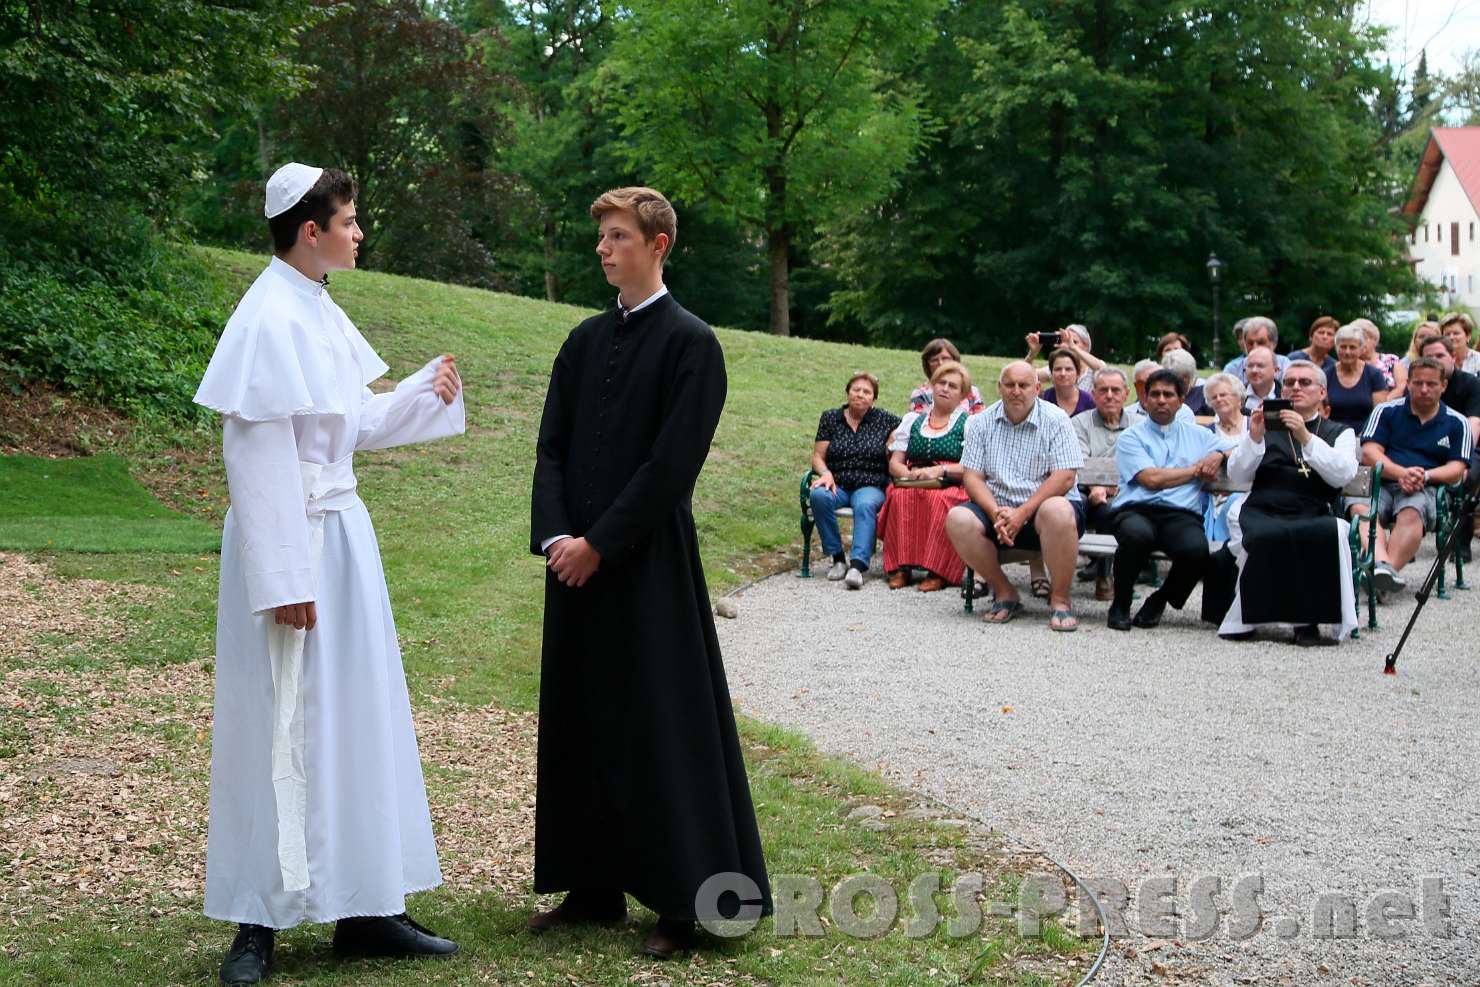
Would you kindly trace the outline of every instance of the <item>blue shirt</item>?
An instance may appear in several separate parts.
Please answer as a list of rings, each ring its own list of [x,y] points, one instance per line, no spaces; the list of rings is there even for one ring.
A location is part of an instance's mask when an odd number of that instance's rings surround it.
[[[1202,482],[1197,480],[1159,490],[1151,490],[1134,479],[1141,471],[1148,468],[1187,468],[1212,452],[1234,449],[1238,440],[1217,434],[1192,422],[1175,419],[1169,426],[1162,426],[1147,418],[1125,431],[1117,442],[1115,456],[1120,476],[1120,490],[1110,507],[1117,509],[1132,505],[1143,505],[1176,508],[1202,514],[1205,494]]]
[[[1438,412],[1427,422],[1421,422],[1409,406],[1409,399],[1405,396],[1382,403],[1374,410],[1361,435],[1362,443],[1373,442],[1382,445],[1388,459],[1402,467],[1419,466],[1426,469],[1435,469],[1456,460],[1468,463],[1471,456],[1471,434],[1467,417],[1441,403]]]

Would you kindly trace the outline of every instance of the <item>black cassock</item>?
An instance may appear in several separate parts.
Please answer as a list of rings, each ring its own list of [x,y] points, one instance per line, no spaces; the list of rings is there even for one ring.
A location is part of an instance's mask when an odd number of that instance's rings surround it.
[[[696,891],[711,875],[737,871],[754,881],[770,914],[770,890],[697,543],[690,499],[725,403],[726,379],[723,353],[711,328],[666,295],[624,318],[615,309],[585,320],[570,333],[555,360],[539,433],[532,503],[532,552],[555,535],[583,536],[603,556],[599,570],[582,588],[567,588],[547,571],[539,720],[535,866],[536,893],[618,887],[666,918],[694,918]]]
[[[1339,568],[1338,522],[1340,490],[1327,484],[1313,467],[1306,465],[1302,475],[1287,432],[1266,432],[1265,451],[1239,515],[1243,549],[1248,553],[1238,581],[1243,623],[1342,624],[1341,575]],[[1306,423],[1309,430],[1333,447],[1345,427],[1322,418]]]

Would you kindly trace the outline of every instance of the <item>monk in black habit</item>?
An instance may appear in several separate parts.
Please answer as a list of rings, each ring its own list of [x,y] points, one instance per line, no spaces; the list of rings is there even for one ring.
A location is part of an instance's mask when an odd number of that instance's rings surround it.
[[[741,903],[772,912],[768,880],[697,543],[690,499],[725,403],[726,375],[722,350],[710,326],[681,307],[663,285],[661,267],[676,237],[676,213],[656,190],[635,187],[608,191],[590,209],[600,226],[596,250],[608,281],[619,289],[617,307],[582,322],[566,339],[554,363],[539,433],[533,485],[531,551],[548,556],[540,702],[535,861],[536,893],[568,892],[560,906],[531,918],[531,930],[623,920],[628,892],[660,916],[642,951],[662,959],[693,944],[699,887],[716,874],[740,874],[755,885],[748,902],[720,901],[731,912]]]
[[[1234,481],[1252,483],[1250,492],[1238,510],[1236,592],[1218,631],[1225,639],[1250,640],[1260,624],[1294,625],[1293,643],[1303,646],[1332,645],[1349,635],[1357,624],[1346,523],[1340,516],[1340,491],[1358,472],[1356,437],[1350,428],[1329,421],[1319,413],[1327,393],[1324,372],[1310,361],[1295,360],[1283,371],[1282,394],[1292,405],[1271,422],[1260,408],[1252,413],[1248,430],[1228,460],[1228,476]]]

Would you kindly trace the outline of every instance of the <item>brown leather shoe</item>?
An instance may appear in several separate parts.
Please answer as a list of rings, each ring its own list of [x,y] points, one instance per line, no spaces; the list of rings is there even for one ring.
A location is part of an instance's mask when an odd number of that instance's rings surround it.
[[[918,592],[932,592],[939,591],[945,588],[947,584],[941,577],[932,574],[921,581],[916,587]]]
[[[902,588],[909,585],[910,579],[910,575],[908,571],[904,569],[900,569],[888,575],[888,585],[891,590]]]
[[[1094,598],[1098,601],[1109,601],[1114,599],[1114,587],[1112,577],[1099,576],[1095,580]]]
[[[660,960],[667,960],[673,957],[676,953],[693,948],[696,939],[695,924],[692,920],[674,920],[660,918],[640,949],[644,955]]]
[[[558,907],[531,915],[528,924],[529,931],[537,934],[559,928],[593,924],[606,925],[619,923],[625,919],[627,911],[625,896],[620,893],[570,892]]]

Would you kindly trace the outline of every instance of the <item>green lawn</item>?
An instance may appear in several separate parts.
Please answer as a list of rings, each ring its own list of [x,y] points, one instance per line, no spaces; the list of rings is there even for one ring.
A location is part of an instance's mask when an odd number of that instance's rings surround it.
[[[128,462],[117,455],[105,454],[84,458],[54,460],[31,456],[0,456],[0,549],[87,552],[145,551],[167,553],[197,553],[218,550],[221,536],[214,526],[166,508],[129,474]]]
[[[436,704],[532,711],[537,703],[543,567],[527,550],[532,456],[545,379],[557,348],[584,310],[376,273],[335,274],[332,292],[399,377],[440,352],[456,353],[467,393],[469,430],[465,438],[356,457],[361,493],[375,519],[418,718]],[[1070,936],[1022,939],[994,918],[975,936],[907,939],[898,926],[879,940],[776,938],[768,921],[749,937],[665,967],[636,959],[634,931],[536,939],[519,932],[534,899],[526,890],[516,897],[443,889],[417,897],[415,915],[467,943],[465,955],[445,964],[333,964],[324,951],[325,929],[301,929],[285,935],[278,983],[440,983],[919,983],[1072,984],[1089,944]],[[808,459],[818,413],[841,402],[850,371],[867,368],[881,378],[884,405],[898,411],[922,375],[916,354],[720,330],[730,375],[727,408],[694,500],[710,591],[716,596],[765,570],[796,563],[796,482]],[[771,873],[813,875],[829,887],[846,874],[867,871],[883,875],[901,893],[918,873],[983,870],[990,890],[1017,879],[975,839],[955,828],[902,817],[912,800],[861,770],[817,755],[804,739],[752,721],[741,723]],[[230,931],[176,908],[151,921],[135,910],[100,907],[0,927],[0,983],[208,983]],[[216,558],[199,542],[169,547],[135,539],[132,551],[93,556],[59,540],[45,556],[59,575],[164,588],[170,601],[133,604],[125,635],[93,647],[58,647],[57,665],[101,675],[123,667],[159,670],[212,655]],[[196,464],[172,501],[218,530],[224,484],[209,436],[175,436]],[[98,463],[118,519],[159,520],[115,478],[119,465]],[[160,733],[162,759],[200,764],[205,747],[186,731]],[[844,819],[849,804],[860,798],[895,811],[883,832],[869,832]],[[202,258],[229,271],[244,286],[261,268],[262,258],[206,249]],[[156,437],[130,451],[135,468],[146,473],[180,458]],[[1001,360],[969,357],[967,364],[988,394]],[[428,765],[433,803],[448,792]],[[50,501],[37,495],[25,511],[43,511]],[[103,514],[96,497],[80,505]]]

